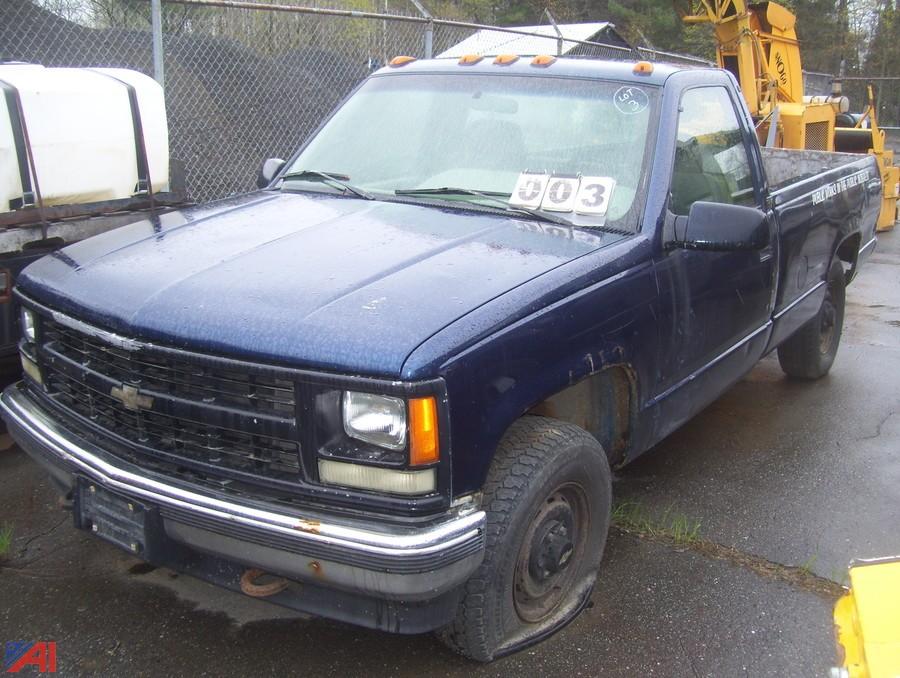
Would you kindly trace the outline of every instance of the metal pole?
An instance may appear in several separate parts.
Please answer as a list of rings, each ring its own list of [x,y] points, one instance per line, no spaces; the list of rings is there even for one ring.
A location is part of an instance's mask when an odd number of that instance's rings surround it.
[[[392,57],[388,55],[387,44],[387,19],[383,19],[382,24],[381,45],[382,57],[381,64],[385,66]],[[383,6],[384,10],[384,15],[387,16],[387,0],[384,0]]]
[[[424,38],[424,59],[430,59],[433,57],[433,43],[434,25],[432,21],[430,21],[426,24]]]
[[[410,0],[417,10],[426,21],[424,31],[424,59],[431,59],[433,56],[433,39],[434,27],[433,16],[423,4],[418,0]]]
[[[162,23],[161,0],[151,0],[151,17],[152,39],[153,66],[154,78],[164,89],[165,84],[163,52],[163,32]]]
[[[562,56],[563,52],[563,36],[553,15],[548,7],[544,11],[545,16],[547,17],[557,35],[557,56]]]

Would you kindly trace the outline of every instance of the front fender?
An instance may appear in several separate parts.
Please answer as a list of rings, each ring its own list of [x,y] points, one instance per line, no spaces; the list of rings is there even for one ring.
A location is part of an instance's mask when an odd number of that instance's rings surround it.
[[[628,365],[633,375],[638,408],[647,394],[641,384],[652,384],[658,353],[658,336],[655,319],[658,294],[654,269],[648,257],[624,266],[619,258],[612,274],[572,291],[568,294],[496,329],[446,360],[439,369],[448,387],[452,446],[453,494],[457,496],[479,490],[483,483],[495,451],[505,432],[512,423],[539,403],[588,377],[612,366]],[[534,301],[533,291],[523,286],[509,295]],[[589,271],[602,277],[602,267],[592,267]],[[497,313],[491,309],[483,309],[484,314]],[[468,318],[470,325],[477,320]]]

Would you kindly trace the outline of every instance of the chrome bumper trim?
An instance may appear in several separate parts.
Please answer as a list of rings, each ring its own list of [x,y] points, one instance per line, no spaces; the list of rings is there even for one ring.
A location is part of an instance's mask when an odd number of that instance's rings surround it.
[[[435,576],[430,585],[432,590],[463,582],[483,558],[485,512],[477,510],[422,527],[379,526],[375,521],[339,520],[309,514],[299,517],[273,510],[266,510],[169,484],[109,462],[98,455],[100,448],[80,439],[53,420],[16,384],[7,388],[0,397],[0,411],[18,442],[34,457],[33,448],[38,447],[52,465],[86,477],[112,490],[159,506],[163,514],[186,524],[199,523],[209,532],[227,536],[254,533],[257,537],[269,535],[273,546],[282,551],[310,555],[386,576],[403,577],[429,572]],[[451,569],[454,582],[440,582],[444,586],[436,586],[443,568]]]

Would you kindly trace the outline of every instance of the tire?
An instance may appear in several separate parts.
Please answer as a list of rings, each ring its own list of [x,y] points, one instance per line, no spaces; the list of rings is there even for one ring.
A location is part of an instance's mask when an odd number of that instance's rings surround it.
[[[845,306],[845,275],[841,262],[834,259],[829,270],[825,298],[816,316],[803,326],[778,348],[778,357],[781,368],[790,377],[809,380],[821,378],[828,373],[835,359],[841,338]]]
[[[589,600],[603,553],[610,519],[611,487],[609,463],[601,445],[582,428],[548,418],[527,415],[511,426],[496,453],[484,487],[482,505],[487,514],[485,559],[465,585],[454,622],[437,634],[448,647],[482,663],[527,647],[558,630],[577,616]]]

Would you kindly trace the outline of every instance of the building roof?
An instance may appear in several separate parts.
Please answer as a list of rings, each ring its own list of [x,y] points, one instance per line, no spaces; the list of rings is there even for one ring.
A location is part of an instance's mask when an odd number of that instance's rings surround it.
[[[480,54],[486,56],[495,56],[499,54],[517,54],[523,56],[532,56],[542,54],[557,54],[558,28],[563,37],[562,54],[567,54],[582,46],[578,41],[595,41],[627,48],[628,44],[617,32],[611,22],[594,22],[596,23],[558,24],[556,28],[551,25],[509,27],[515,30],[538,34],[534,36],[489,29],[482,29],[438,55],[437,58],[454,58],[469,54]]]

